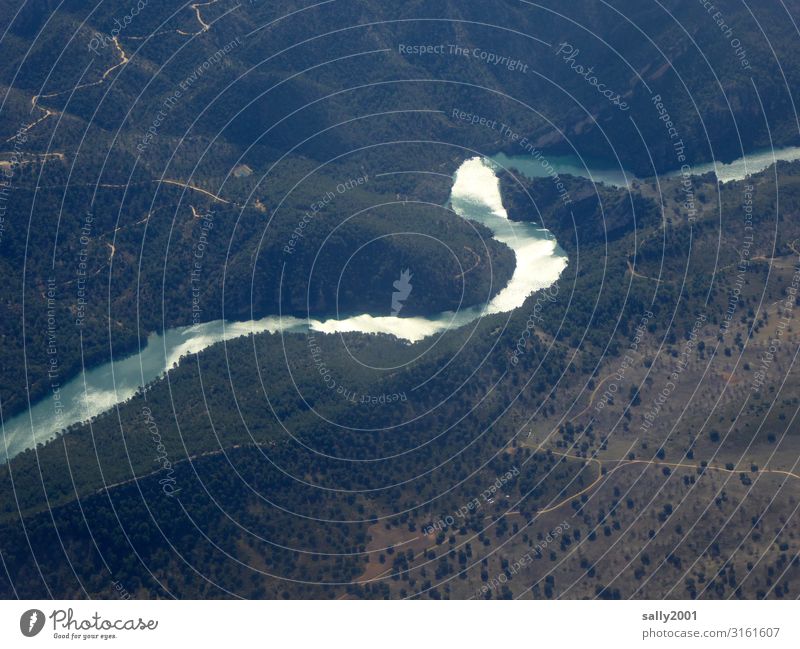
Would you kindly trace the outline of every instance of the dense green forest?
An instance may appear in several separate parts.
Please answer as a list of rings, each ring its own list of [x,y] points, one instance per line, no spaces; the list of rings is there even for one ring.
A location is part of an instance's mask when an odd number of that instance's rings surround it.
[[[214,320],[248,320],[275,314],[322,318],[356,314],[389,315],[394,282],[407,270],[415,281],[400,318],[481,306],[506,286],[516,266],[513,253],[484,227],[455,215],[448,202],[455,170],[474,155],[572,155],[636,172],[628,187],[614,187],[569,175],[530,179],[512,167],[496,174],[508,218],[546,227],[570,260],[558,279],[510,312],[493,314],[411,344],[389,334],[263,333],[236,338],[191,355],[127,400],[0,465],[0,597],[265,598],[797,598],[800,591],[796,492],[800,379],[794,366],[800,230],[800,163],[779,163],[737,182],[662,172],[798,142],[796,30],[783,5],[718,2],[746,57],[744,61],[700,3],[678,3],[667,16],[657,4],[626,0],[603,3],[337,0],[329,3],[269,2],[150,3],[115,39],[104,38],[120,11],[107,3],[16,1],[0,6],[0,92],[1,233],[0,240],[0,416],[4,422],[72,375],[138,348],[152,331]],[[572,67],[576,61],[593,68],[630,108],[622,111]]]
[[[148,183],[120,188],[58,186],[34,190],[18,186],[8,207],[16,214],[29,214],[29,228],[9,228],[4,237],[0,267],[10,280],[1,286],[3,304],[0,396],[6,417],[27,404],[26,385],[33,400],[46,393],[53,347],[57,352],[59,381],[64,382],[81,369],[136,349],[151,331],[220,319],[247,320],[275,314],[322,318],[358,313],[390,315],[393,284],[406,268],[416,271],[414,296],[405,303],[401,316],[437,313],[484,303],[505,286],[515,266],[512,252],[478,224],[468,223],[443,206],[448,196],[443,192],[441,204],[395,200],[395,196],[364,190],[365,184],[344,189],[345,180],[319,175],[285,198],[263,193],[260,199],[273,209],[239,208],[173,186]],[[296,183],[291,177],[280,177],[280,187]],[[318,207],[328,192],[335,197]]]
[[[714,3],[724,21],[725,31],[700,3],[678,4],[667,12],[647,3],[622,0],[608,4],[582,0],[565,7],[553,0],[532,6],[518,0],[502,0],[490,4],[449,0],[432,5],[422,0],[400,3],[342,0],[317,6],[298,1],[245,3],[233,11],[235,0],[218,0],[202,10],[215,29],[199,33],[195,12],[178,2],[151,3],[119,37],[130,62],[114,72],[113,92],[103,83],[69,94],[88,64],[94,76],[120,60],[114,44],[90,50],[91,38],[114,25],[115,8],[104,3],[92,8],[80,2],[39,1],[6,3],[0,16],[11,31],[2,44],[6,88],[4,133],[11,134],[28,120],[32,94],[64,93],[43,98],[40,105],[62,111],[75,128],[56,128],[50,150],[102,150],[75,170],[90,177],[127,178],[156,111],[183,84],[189,86],[167,112],[135,169],[190,171],[203,180],[226,176],[240,155],[248,162],[270,162],[291,147],[320,162],[362,145],[394,141],[396,133],[413,134],[416,121],[423,120],[426,141],[451,141],[453,107],[503,122],[541,147],[619,160],[642,177],[679,166],[654,97],[661,97],[686,147],[690,162],[733,159],[754,148],[798,142],[797,125],[786,88],[797,88],[798,63],[791,54],[796,33],[786,7],[767,3],[749,9],[731,0]],[[515,148],[497,130],[467,125],[458,139],[463,146]],[[627,113],[606,99],[570,66],[573,62],[593,70],[626,101]],[[526,71],[455,53],[451,45],[505,56],[529,65]],[[225,55],[187,85],[191,72],[219,50]],[[444,45],[436,54],[410,54],[399,45]],[[50,135],[47,127],[29,134],[44,143]],[[564,43],[580,51],[566,62]],[[36,37],[31,53],[22,44]],[[64,43],[64,33],[76,35]]]

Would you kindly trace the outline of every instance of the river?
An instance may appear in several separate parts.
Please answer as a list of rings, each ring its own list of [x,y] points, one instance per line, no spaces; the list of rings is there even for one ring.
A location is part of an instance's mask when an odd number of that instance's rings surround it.
[[[67,426],[89,419],[132,397],[138,389],[163,375],[183,356],[201,351],[216,343],[253,333],[270,332],[301,333],[310,330],[326,333],[351,332],[391,334],[412,343],[450,328],[462,327],[484,315],[507,312],[519,307],[532,292],[553,284],[567,264],[566,256],[549,233],[535,224],[510,221],[501,200],[499,185],[492,163],[476,157],[464,162],[456,172],[450,198],[452,209],[460,217],[480,222],[491,230],[494,238],[508,245],[516,256],[516,267],[509,282],[487,304],[429,317],[395,317],[364,314],[341,319],[319,320],[272,316],[255,321],[239,322],[215,321],[197,325],[170,329],[161,334],[151,333],[146,345],[139,353],[81,373],[61,387],[57,401],[51,396],[38,401],[31,409],[8,420],[3,427],[4,444],[0,448],[0,462],[26,449],[49,440]]]
[[[510,221],[502,202],[495,167],[515,169],[527,177],[547,177],[552,172],[579,176],[618,187],[627,187],[636,176],[616,166],[565,155],[536,159],[530,156],[509,156],[498,153],[491,161],[477,157],[465,161],[456,172],[450,200],[453,211],[461,217],[482,223],[492,231],[493,237],[509,246],[515,254],[516,266],[510,282],[487,304],[429,317],[395,317],[364,314],[337,320],[319,320],[271,316],[256,321],[238,322],[216,321],[168,330],[161,334],[151,334],[140,353],[83,372],[62,386],[57,405],[52,396],[42,399],[30,409],[3,423],[4,444],[0,448],[0,463],[28,448],[52,439],[63,428],[95,416],[132,397],[138,389],[163,375],[183,356],[202,351],[213,344],[253,333],[270,332],[301,333],[312,330],[324,333],[351,332],[391,334],[412,343],[450,328],[461,327],[484,315],[507,312],[519,307],[532,292],[552,285],[567,264],[566,256],[549,233],[534,224]],[[715,171],[722,182],[736,181],[766,168],[776,160],[800,160],[800,146],[776,150],[759,150],[729,164],[710,164],[694,166],[690,173],[697,175]]]

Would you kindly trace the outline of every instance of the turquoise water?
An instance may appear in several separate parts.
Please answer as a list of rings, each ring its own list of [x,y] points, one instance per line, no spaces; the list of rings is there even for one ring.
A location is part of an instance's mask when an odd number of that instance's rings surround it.
[[[589,179],[596,183],[602,183],[617,187],[627,187],[635,177],[631,172],[627,172],[619,166],[608,163],[590,159],[581,159],[576,156],[569,155],[563,156],[544,156],[539,158],[529,155],[520,155],[508,156],[501,153],[492,157],[493,161],[502,167],[508,169],[515,169],[528,178],[540,178],[551,176],[553,172],[562,175],[571,175]]]
[[[167,330],[164,334],[152,334],[141,352],[80,374],[61,388],[58,402],[51,396],[40,401],[29,410],[5,422],[3,428],[4,444],[0,444],[0,461],[50,439],[61,429],[99,414],[132,397],[139,388],[163,375],[180,357],[200,351],[218,342],[265,331],[295,333],[313,330],[328,333],[344,332],[387,333],[412,343],[445,330],[463,326],[486,314],[507,312],[519,307],[533,291],[552,285],[567,264],[566,256],[549,234],[533,224],[509,221],[501,200],[498,181],[491,163],[477,157],[466,160],[456,172],[450,201],[454,211],[464,218],[480,222],[490,228],[495,238],[509,246],[516,255],[516,267],[510,282],[485,307],[472,307],[455,312],[444,312],[436,316],[404,318],[364,314],[337,320],[318,321],[286,317],[268,317],[261,320],[235,323],[218,321]],[[490,159],[495,165],[516,170],[530,178],[546,177],[553,173],[573,175],[619,187],[626,187],[635,177],[618,166],[573,156],[550,156],[539,159],[529,155],[510,156],[499,154]],[[709,164],[694,166],[693,175],[715,171],[722,182],[736,181],[766,168],[776,160],[800,160],[800,147],[755,151],[729,164]]]
[[[301,333],[311,330],[327,333],[345,332],[388,333],[412,343],[448,329],[464,326],[484,315],[510,311],[520,306],[530,293],[553,284],[567,264],[566,256],[549,234],[534,224],[510,222],[500,199],[499,183],[490,163],[476,157],[464,162],[456,172],[451,197],[452,208],[458,215],[485,224],[497,239],[508,245],[516,254],[516,268],[507,285],[486,305],[425,317],[404,318],[364,314],[341,319],[324,321],[272,316],[255,321],[235,322],[216,321],[168,330],[161,334],[151,334],[145,347],[138,353],[82,373],[60,388],[58,401],[52,395],[36,403],[30,410],[4,422],[0,462],[49,439],[66,427],[98,415],[131,398],[138,389],[163,375],[183,356],[199,352],[216,343],[254,333],[271,332]]]
[[[529,155],[520,155],[508,156],[501,153],[492,157],[493,161],[506,169],[515,169],[525,176],[531,178],[542,178],[552,174],[551,169],[559,174],[567,174],[618,187],[627,187],[636,176],[617,165],[589,158],[581,159],[575,155],[559,156],[543,156],[539,158]],[[800,159],[800,147],[786,147],[777,149],[764,149],[756,150],[728,164],[713,162],[693,166],[689,175],[702,175],[712,171],[716,172],[718,180],[724,183],[744,179],[747,175],[762,171],[777,161],[792,161]],[[664,173],[665,177],[681,176],[681,170]]]

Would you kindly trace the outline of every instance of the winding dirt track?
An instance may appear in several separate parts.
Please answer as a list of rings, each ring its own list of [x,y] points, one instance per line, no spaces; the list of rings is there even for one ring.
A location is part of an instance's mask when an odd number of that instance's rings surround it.
[[[113,36],[111,39],[120,57],[120,61],[107,69],[99,80],[79,85],[71,89],[33,96],[31,100],[31,113],[38,110],[44,113],[41,117],[21,128],[17,133],[6,139],[4,144],[17,139],[20,134],[26,134],[42,122],[52,116],[60,114],[59,112],[39,105],[40,100],[56,97],[90,87],[100,85],[106,81],[111,73],[118,68],[125,66],[130,60],[120,43],[118,36]],[[209,24],[205,22],[199,8],[216,4],[220,0],[211,0],[207,2],[190,4],[190,8],[194,11],[200,26],[200,31],[192,33],[174,29],[176,33],[186,36],[195,36],[208,31],[215,21]],[[241,6],[237,5],[217,19],[222,17]],[[129,37],[135,40],[140,40],[144,37]],[[164,31],[157,34],[172,33],[171,31]]]

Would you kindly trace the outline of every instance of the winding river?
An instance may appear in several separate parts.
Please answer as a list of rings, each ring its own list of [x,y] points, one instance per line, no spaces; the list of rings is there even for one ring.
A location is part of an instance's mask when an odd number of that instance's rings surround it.
[[[449,328],[461,327],[484,315],[507,312],[520,307],[529,294],[553,284],[567,264],[566,256],[549,233],[534,224],[510,221],[502,204],[495,166],[512,168],[529,177],[545,177],[550,172],[540,162],[528,156],[507,156],[499,153],[491,161],[477,157],[465,161],[456,172],[450,200],[453,211],[462,217],[482,223],[492,231],[493,237],[509,246],[515,254],[516,266],[510,281],[488,304],[430,317],[397,317],[364,315],[325,321],[272,316],[255,321],[239,322],[214,321],[194,326],[173,328],[161,334],[150,334],[146,345],[139,353],[81,373],[61,387],[58,405],[51,396],[42,399],[29,410],[3,422],[3,442],[0,446],[0,462],[53,437],[65,427],[89,419],[132,397],[138,389],[161,376],[183,356],[201,351],[216,343],[253,333],[272,332],[300,333],[311,330],[327,333],[345,332],[386,333],[413,343]],[[767,168],[774,160],[800,160],[800,146],[773,151],[758,151],[730,164],[704,165],[693,168],[694,176],[716,170],[719,179],[724,183]],[[591,168],[574,156],[549,157],[549,163],[556,173],[575,175],[616,186],[626,187],[635,176],[619,168],[590,162]]]
[[[57,405],[52,397],[43,398],[29,410],[5,422],[3,428],[4,443],[0,447],[0,462],[51,438],[66,426],[89,419],[132,397],[138,389],[162,375],[184,356],[201,351],[216,343],[253,333],[274,332],[300,333],[311,330],[327,333],[347,332],[386,333],[411,342],[415,342],[449,328],[461,327],[484,315],[510,311],[520,306],[530,293],[553,284],[567,264],[566,256],[549,233],[534,224],[509,221],[501,200],[499,182],[492,163],[476,156],[464,162],[456,172],[450,199],[451,207],[458,216],[482,223],[492,231],[493,237],[509,246],[515,254],[516,266],[509,283],[487,304],[439,314],[432,317],[395,317],[364,314],[337,320],[319,320],[272,316],[255,321],[239,322],[214,321],[193,326],[169,329],[162,334],[151,334],[145,347],[137,354],[85,371],[61,387]]]

